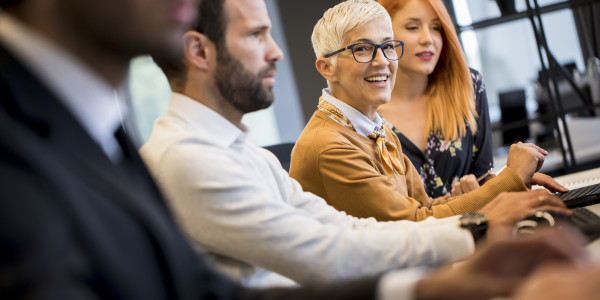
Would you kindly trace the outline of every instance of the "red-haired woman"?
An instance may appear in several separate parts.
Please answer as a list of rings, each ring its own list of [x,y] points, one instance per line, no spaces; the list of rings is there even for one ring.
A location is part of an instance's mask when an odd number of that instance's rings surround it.
[[[492,167],[492,143],[487,98],[480,73],[468,67],[452,22],[442,0],[380,0],[379,3],[386,8],[392,19],[394,34],[394,38],[405,42],[403,59],[399,60],[395,86],[389,103],[382,105],[378,111],[397,135],[402,145],[403,151],[409,158],[420,174],[428,195],[435,198],[445,195],[452,191],[454,195],[469,191],[480,186],[474,178],[483,174]],[[453,184],[458,182],[456,189],[452,190]]]

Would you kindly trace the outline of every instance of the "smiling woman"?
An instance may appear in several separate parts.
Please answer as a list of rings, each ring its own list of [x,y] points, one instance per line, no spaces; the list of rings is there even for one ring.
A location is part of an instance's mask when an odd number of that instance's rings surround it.
[[[392,41],[393,36],[390,25],[389,19],[375,19],[348,32],[344,39],[344,45],[355,45],[337,54],[336,66],[331,65],[325,56],[316,60],[316,68],[329,83],[331,96],[340,99],[372,120],[378,107],[383,104],[388,102],[395,78],[398,56],[394,53],[391,58],[384,54],[382,44],[393,44],[387,48],[392,48],[400,42]],[[371,53],[362,53],[367,52],[365,48]],[[363,59],[364,55],[368,59]],[[372,47],[363,46],[368,45]]]
[[[323,198],[332,206],[356,217],[374,217],[379,220],[422,220],[430,216],[445,217],[478,210],[502,191],[522,189],[522,185],[514,179],[515,174],[501,173],[494,186],[490,185],[463,196],[433,201],[426,193],[417,170],[403,153],[400,141],[377,112],[380,106],[389,102],[396,80],[396,73],[404,48],[403,42],[395,40],[390,17],[386,10],[378,3],[370,0],[348,0],[328,10],[315,26],[312,35],[313,46],[317,57],[315,65],[319,73],[328,81],[328,88],[323,90],[318,107],[299,138],[292,153],[290,175],[301,183],[304,189]],[[432,61],[435,52],[424,52],[418,55]]]

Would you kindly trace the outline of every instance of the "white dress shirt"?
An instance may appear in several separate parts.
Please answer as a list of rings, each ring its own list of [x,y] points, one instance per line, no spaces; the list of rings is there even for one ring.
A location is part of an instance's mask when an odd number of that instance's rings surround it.
[[[114,135],[115,131],[121,124],[121,109],[126,106],[119,104],[116,90],[103,80],[92,70],[75,57],[51,41],[31,30],[27,26],[3,11],[0,15],[0,41],[33,73],[56,95],[58,100],[69,110],[88,133],[101,147],[111,160],[118,161],[122,155],[122,151]]]
[[[474,251],[474,243],[470,233],[458,227],[457,217],[441,219],[430,218],[421,222],[400,221],[394,222],[376,222],[374,218],[358,219],[336,210],[314,194],[303,192],[300,185],[290,177],[273,154],[247,141],[247,133],[235,126],[213,110],[181,94],[172,93],[168,115],[158,119],[149,140],[139,151],[165,195],[180,224],[196,244],[213,254],[219,268],[246,286],[261,287],[291,284],[290,278],[301,284],[328,282],[378,274],[387,270],[419,266],[435,266],[462,258]],[[412,291],[412,286],[419,278],[412,278],[412,270],[409,277],[394,284],[381,285],[398,288],[403,284],[410,286],[401,290]]]

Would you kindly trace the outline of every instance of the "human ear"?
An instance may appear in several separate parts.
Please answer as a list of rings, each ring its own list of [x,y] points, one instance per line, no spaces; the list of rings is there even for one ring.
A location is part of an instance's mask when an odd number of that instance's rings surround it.
[[[337,79],[335,68],[328,59],[323,57],[318,57],[315,63],[315,64],[317,71],[329,82],[335,82]]]
[[[216,49],[214,43],[203,34],[196,31],[187,31],[183,37],[183,50],[185,62],[188,67],[192,67],[203,70],[208,70],[211,66],[211,61],[216,61]]]

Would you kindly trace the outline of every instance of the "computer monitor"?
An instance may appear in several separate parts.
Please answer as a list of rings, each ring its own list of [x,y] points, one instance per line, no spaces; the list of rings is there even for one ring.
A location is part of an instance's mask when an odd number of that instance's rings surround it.
[[[501,113],[501,124],[506,125],[519,121],[527,120],[527,112],[525,102],[525,89],[518,89],[516,90],[507,91],[499,93],[499,97]],[[509,145],[515,142],[527,140],[530,136],[529,125],[527,123],[516,128],[507,129],[503,129],[503,142],[505,145]]]

